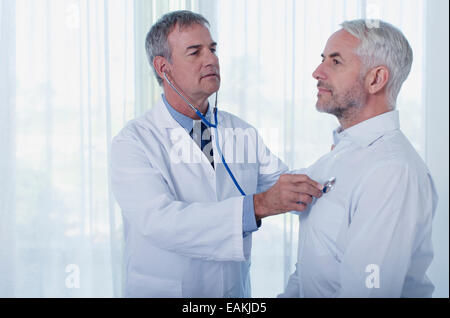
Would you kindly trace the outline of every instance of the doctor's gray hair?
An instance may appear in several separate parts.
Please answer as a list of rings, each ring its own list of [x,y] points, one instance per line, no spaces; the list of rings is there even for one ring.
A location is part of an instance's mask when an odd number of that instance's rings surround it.
[[[397,97],[403,84],[410,72],[413,59],[413,52],[406,38],[399,29],[390,24],[383,21],[377,21],[376,26],[366,23],[366,20],[358,19],[359,20],[346,21],[341,24],[342,28],[354,36],[358,38],[361,42],[356,51],[363,65],[362,73],[365,75],[372,68],[379,66],[384,66],[388,68],[389,72],[389,77],[386,89],[388,98],[388,104],[391,110],[395,109]]]
[[[174,29],[177,24],[181,31],[181,29],[197,24],[209,27],[209,23],[202,15],[186,10],[180,10],[168,13],[162,16],[151,28],[146,37],[145,47],[148,60],[154,72],[160,86],[163,84],[163,80],[157,73],[153,65],[153,61],[156,56],[161,56],[165,58],[171,63],[171,49],[168,42],[168,34]]]

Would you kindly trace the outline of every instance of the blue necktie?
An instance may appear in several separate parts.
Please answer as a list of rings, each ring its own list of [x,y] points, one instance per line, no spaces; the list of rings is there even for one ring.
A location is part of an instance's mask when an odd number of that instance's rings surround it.
[[[214,165],[213,150],[211,140],[211,130],[200,120],[194,120],[193,128],[190,133],[190,135],[198,146],[199,146],[202,151],[211,164],[214,169]]]

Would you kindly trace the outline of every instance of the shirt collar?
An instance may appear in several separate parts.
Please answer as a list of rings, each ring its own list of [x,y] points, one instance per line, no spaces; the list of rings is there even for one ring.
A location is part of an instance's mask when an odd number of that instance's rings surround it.
[[[375,141],[384,135],[388,132],[400,129],[399,118],[399,114],[397,110],[387,112],[364,121],[345,130],[340,127],[334,130],[333,133],[334,144],[337,145],[342,139],[348,139],[359,144],[363,147],[368,147]]]
[[[162,99],[166,107],[171,115],[175,121],[179,123],[188,133],[190,133],[193,127],[194,123],[194,119],[191,118],[181,113],[176,110],[170,105],[166,99],[164,94],[162,94]],[[211,113],[210,111],[209,104],[206,112],[205,116],[210,122],[210,117]]]

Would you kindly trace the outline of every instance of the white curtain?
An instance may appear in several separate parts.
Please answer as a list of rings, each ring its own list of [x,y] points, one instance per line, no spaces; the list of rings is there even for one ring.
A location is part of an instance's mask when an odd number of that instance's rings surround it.
[[[108,156],[111,137],[115,131],[134,115],[134,70],[133,3],[129,1],[47,0],[2,0],[0,4],[1,32],[1,115],[0,119],[1,179],[1,226],[0,295],[7,297],[104,297],[120,295],[122,232],[120,214],[108,189]]]
[[[14,122],[15,72],[15,9],[14,2],[6,4],[0,1],[0,221],[0,298],[11,295],[14,288],[14,281],[11,276],[14,275],[14,261],[11,256],[14,255],[15,247],[14,237],[15,225],[15,164],[14,158],[15,148]]]
[[[120,211],[109,190],[108,157],[111,138],[131,119],[149,109],[161,92],[146,59],[143,41],[149,28],[163,13],[178,9],[189,9],[203,14],[211,22],[213,37],[217,40],[223,84],[219,93],[219,107],[241,117],[257,127],[268,145],[293,169],[308,166],[330,149],[332,129],[338,124],[334,117],[315,111],[316,83],[311,74],[320,61],[320,56],[327,39],[343,20],[357,18],[381,18],[399,27],[411,42],[415,56],[412,71],[402,90],[398,102],[402,128],[422,156],[427,155],[427,105],[425,101],[427,60],[424,54],[426,22],[424,15],[426,0],[319,0],[313,1],[273,0],[0,0],[0,297],[121,297],[123,233]],[[296,216],[282,215],[263,220],[263,227],[254,235],[252,255],[252,293],[254,297],[274,297],[283,290],[296,259],[298,224]],[[441,272],[436,271],[434,283],[440,286],[439,295],[448,296],[448,259],[435,268],[447,270],[447,283],[440,282]],[[448,225],[437,238],[448,240]],[[444,195],[444,211],[448,212],[448,194]],[[439,162],[438,169],[449,162]]]

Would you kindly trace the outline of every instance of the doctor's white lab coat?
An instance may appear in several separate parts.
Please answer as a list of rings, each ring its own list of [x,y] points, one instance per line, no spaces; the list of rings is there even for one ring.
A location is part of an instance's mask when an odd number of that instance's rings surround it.
[[[250,297],[249,267],[252,235],[243,236],[243,199],[227,172],[221,160],[214,140],[211,144],[213,148],[215,169],[210,164],[203,153],[186,131],[172,118],[161,98],[154,107],[142,116],[130,122],[113,140],[111,152],[112,189],[123,215],[125,242],[125,297]],[[244,121],[228,113],[218,111],[219,143],[229,166],[244,192],[249,195],[267,190],[277,181],[280,174],[287,172],[287,167],[267,149],[254,129]],[[211,128],[213,138],[217,138],[215,130]]]

